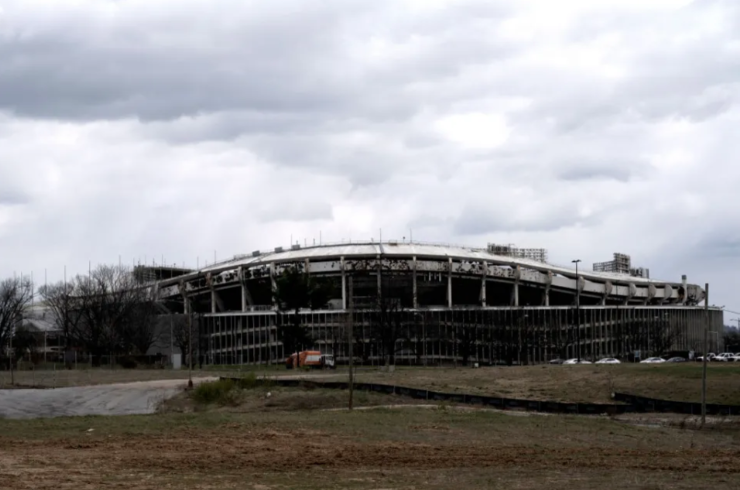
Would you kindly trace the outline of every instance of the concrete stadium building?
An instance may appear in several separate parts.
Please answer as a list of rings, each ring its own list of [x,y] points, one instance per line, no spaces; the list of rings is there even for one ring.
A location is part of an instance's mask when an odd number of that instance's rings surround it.
[[[231,364],[281,363],[289,353],[285,352],[279,334],[281,316],[274,299],[276,280],[287,268],[297,268],[332,287],[332,296],[325,308],[300,311],[301,324],[309,328],[315,348],[334,355],[340,363],[349,357],[349,327],[351,323],[356,354],[363,362],[380,363],[392,355],[394,363],[433,364],[467,361],[483,363],[541,363],[555,357],[613,357],[626,358],[637,353],[643,358],[661,351],[701,351],[704,326],[710,324],[710,351],[721,351],[723,320],[721,309],[704,307],[705,290],[685,280],[665,281],[650,279],[648,270],[632,268],[628,256],[616,253],[614,261],[594,264],[595,271],[548,264],[545,250],[493,245],[480,249],[445,245],[390,241],[281,248],[241,256],[197,270],[145,266],[137,271],[142,279],[153,283],[160,301],[172,312],[190,314],[197,318],[206,363]],[[394,330],[389,339],[382,329]]]

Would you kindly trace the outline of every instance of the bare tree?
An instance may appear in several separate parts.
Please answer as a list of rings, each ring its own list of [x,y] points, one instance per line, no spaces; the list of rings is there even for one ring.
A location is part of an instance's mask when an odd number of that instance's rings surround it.
[[[11,340],[21,322],[23,311],[30,302],[32,298],[33,289],[30,279],[21,277],[19,278],[7,279],[0,282],[0,358],[6,352],[12,355],[6,348],[10,347]],[[12,371],[12,359],[9,365]]]
[[[42,286],[39,291],[46,304],[52,311],[54,315],[56,324],[62,334],[67,350],[71,347],[72,336],[71,335],[72,331],[76,329],[83,315],[82,302],[79,292],[76,287],[78,281],[74,280],[70,282],[61,281],[55,284]]]
[[[735,352],[740,351],[740,334],[737,329],[726,329],[723,338],[726,351]]]
[[[42,294],[56,315],[58,324],[67,340],[67,346],[83,347],[92,357],[93,364],[99,365],[101,357],[106,354],[144,354],[155,340],[156,322],[156,310],[154,300],[148,288],[138,283],[129,268],[118,266],[101,265],[85,276],[78,276],[68,283],[61,283],[42,289]]]
[[[653,321],[648,321],[647,330],[648,343],[651,348],[652,354],[657,356],[662,355],[669,351],[680,337],[681,333],[680,326],[673,324],[668,319],[662,318],[657,318]]]
[[[371,320],[370,333],[373,340],[379,348],[380,355],[384,357],[386,366],[395,365],[395,356],[398,349],[398,341],[404,339],[407,332],[404,323],[405,313],[398,298],[380,295],[376,300],[376,305],[371,314]]]
[[[314,342],[307,329],[301,324],[300,311],[304,309],[318,309],[326,306],[331,296],[331,286],[327,283],[315,280],[298,265],[287,267],[277,279],[274,297],[278,307],[278,333],[283,343],[285,353],[297,352]],[[283,321],[285,316],[289,317],[287,322]]]
[[[159,312],[155,298],[149,288],[144,287],[132,290],[132,304],[120,325],[122,345],[126,353],[145,355],[152,345],[157,342],[161,333],[158,328]]]
[[[447,331],[448,341],[452,343],[455,347],[455,355],[460,358],[463,366],[467,366],[471,357],[475,357],[477,353],[477,348],[479,344],[484,337],[484,333],[479,324],[478,315],[465,310],[452,311],[452,321],[450,327]],[[473,317],[471,322],[471,316]]]
[[[192,353],[194,360],[200,358],[200,340],[199,321],[196,319],[190,319],[187,314],[178,314],[172,316],[172,322],[173,342],[180,350],[184,364],[187,364],[188,357],[190,353],[190,342],[192,339]],[[190,325],[191,330],[188,329]]]
[[[576,321],[567,319],[564,323],[559,316],[556,320],[549,324],[544,340],[544,344],[549,350],[557,353],[558,358],[563,359],[568,358],[568,349],[572,346],[576,345]]]
[[[33,331],[26,326],[19,326],[15,331],[12,342],[12,346],[15,358],[19,360],[23,358],[27,353],[29,356],[29,360],[33,361],[38,347],[38,340]]]

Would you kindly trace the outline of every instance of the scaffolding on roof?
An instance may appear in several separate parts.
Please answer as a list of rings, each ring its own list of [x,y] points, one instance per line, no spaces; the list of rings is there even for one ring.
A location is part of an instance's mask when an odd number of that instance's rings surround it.
[[[489,243],[487,248],[488,252],[495,255],[520,258],[532,260],[539,262],[546,263],[547,261],[547,250],[542,248],[519,248],[511,244],[506,245],[491,243]]]
[[[611,261],[596,263],[593,264],[593,272],[605,272],[629,275],[635,277],[649,278],[649,269],[643,268],[633,268],[631,265],[631,257],[628,255],[620,253],[613,253],[614,259]]]

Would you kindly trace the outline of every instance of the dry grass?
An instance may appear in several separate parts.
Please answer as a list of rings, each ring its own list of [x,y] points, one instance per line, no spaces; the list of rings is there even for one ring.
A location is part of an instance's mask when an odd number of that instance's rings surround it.
[[[18,371],[13,373],[15,385],[11,385],[11,374],[7,371],[0,371],[0,389],[4,389],[16,387],[30,387],[49,388],[93,385],[175,379],[187,379],[189,375],[186,369],[179,370],[161,369],[112,369],[104,367],[91,369],[73,369],[69,370],[61,369],[56,370]],[[223,367],[219,369],[193,369],[193,377],[212,376],[237,376],[243,373],[253,372],[258,375],[266,375],[283,374],[286,369],[279,370],[275,367],[266,367],[262,368],[249,366],[245,366],[241,369],[227,369]]]
[[[348,408],[348,392],[335,390],[306,387],[300,388],[286,388],[273,385],[240,387],[238,383],[229,382],[227,387],[223,381],[202,383],[193,391],[184,391],[173,397],[160,403],[158,407],[158,413],[185,413],[213,411],[236,413],[260,413],[282,411],[295,411],[341,409]],[[354,393],[353,407],[379,407],[393,405],[419,405],[422,401],[389,395],[358,391]],[[214,398],[199,396],[199,391],[208,390],[209,386],[222,389]],[[223,393],[224,387],[229,391]]]
[[[610,418],[501,413],[478,409],[459,411],[440,405],[433,410],[419,408],[327,411],[345,405],[347,392],[327,390],[297,390],[261,387],[242,391],[235,406],[197,407],[184,393],[163,405],[164,413],[149,416],[91,417],[26,420],[0,420],[0,488],[31,489],[124,488],[138,490],[167,488],[216,489],[352,488],[357,489],[404,488],[412,489],[485,488],[519,489],[562,488],[577,490],[596,488],[653,490],[698,488],[735,489],[740,478],[740,422],[715,421],[709,430],[690,430],[685,417],[669,415]],[[680,400],[698,400],[702,367],[695,365],[656,366],[622,365],[618,366],[543,366],[471,369],[399,369],[394,373],[360,372],[357,381],[371,381],[452,391],[537,399],[606,402],[612,390]],[[709,373],[709,401],[739,403],[740,366],[711,365]],[[186,371],[118,371],[94,373],[72,372],[68,384],[105,383],[188,376]],[[379,394],[357,392],[356,406],[395,404],[410,400]],[[327,380],[347,377],[342,372],[313,375]]]
[[[637,364],[607,365],[576,365],[570,366],[548,365],[513,367],[488,367],[473,369],[469,367],[447,368],[398,368],[392,373],[386,373],[376,370],[359,372],[356,379],[361,382],[374,382],[428,389],[437,391],[476,394],[537,400],[575,402],[610,403],[612,391],[678,401],[700,401],[702,364],[695,363],[655,365]],[[740,364],[713,364],[708,366],[708,403],[740,404]],[[346,379],[346,373],[323,377],[327,379]]]
[[[452,488],[504,488],[509,489],[564,488],[575,490],[603,487],[612,489],[735,488],[740,474],[738,429],[687,431],[668,427],[650,428],[622,424],[607,418],[504,414],[480,410],[467,411],[414,409],[357,411],[283,410],[273,406],[273,410],[236,413],[219,410],[193,414],[163,414],[146,416],[69,418],[48,420],[0,421],[0,487],[19,489],[126,488],[133,490],[168,488],[198,489],[225,488],[275,489],[294,488],[353,488],[360,489],[403,488],[445,489]],[[322,397],[322,390],[304,392],[301,396]]]
[[[448,368],[415,368],[397,367],[395,373],[383,373],[376,369],[362,368],[355,379],[360,382],[377,382],[443,391],[551,401],[609,403],[613,391],[680,401],[700,401],[702,364],[696,363],[680,364],[647,365],[641,364],[560,366],[487,367],[476,369],[468,367]],[[80,386],[165,379],[188,379],[187,370],[130,370],[101,368],[90,370],[15,372],[16,385],[47,387]],[[708,365],[708,399],[710,403],[740,404],[740,364],[718,364]],[[245,366],[241,369],[194,370],[194,376],[238,376],[245,373],[254,373],[258,376],[287,376],[297,374],[280,367],[257,368]],[[341,368],[335,372],[311,373],[305,377],[333,380],[347,380],[346,371]],[[0,372],[0,388],[8,388],[10,381],[9,372]]]

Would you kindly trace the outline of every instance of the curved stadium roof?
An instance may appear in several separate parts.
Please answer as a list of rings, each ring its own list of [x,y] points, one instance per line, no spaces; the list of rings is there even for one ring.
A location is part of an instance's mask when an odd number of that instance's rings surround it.
[[[256,267],[273,263],[295,262],[308,260],[317,261],[344,258],[348,260],[364,258],[388,257],[389,258],[416,257],[420,260],[449,260],[485,261],[494,265],[517,266],[542,272],[549,272],[566,277],[575,277],[576,273],[574,268],[560,266],[529,259],[492,254],[488,250],[461,246],[389,241],[380,242],[348,243],[310,246],[286,250],[276,249],[276,251],[241,256],[200,269],[198,273],[227,271],[238,267]],[[663,281],[617,273],[599,272],[579,269],[578,275],[589,280],[602,282],[646,284],[661,284],[680,285],[680,281]],[[193,273],[170,280],[164,280],[163,283],[174,283],[197,273]]]

